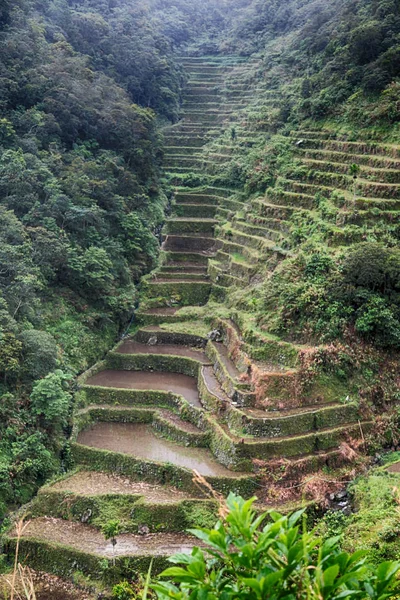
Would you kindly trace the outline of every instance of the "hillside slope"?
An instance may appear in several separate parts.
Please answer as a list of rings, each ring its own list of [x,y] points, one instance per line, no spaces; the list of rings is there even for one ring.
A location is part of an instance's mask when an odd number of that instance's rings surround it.
[[[400,330],[399,176],[400,148],[397,130],[396,72],[387,64],[387,53],[397,51],[397,3],[336,1],[333,5],[317,2],[237,2],[235,12],[222,15],[223,37],[203,26],[198,40],[191,30],[175,58],[184,85],[180,121],[163,126],[164,150],[162,185],[169,199],[158,266],[140,282],[140,303],[129,333],[103,360],[81,376],[75,397],[70,444],[66,445],[65,464],[76,469],[41,489],[29,509],[32,519],[21,541],[21,554],[32,567],[71,578],[77,570],[108,584],[146,570],[153,555],[155,571],[162,568],[169,553],[190,548],[193,540],[183,532],[189,527],[208,523],[215,517],[215,503],[206,500],[191,472],[193,468],[220,492],[235,490],[246,496],[257,494],[260,504],[289,510],[301,500],[326,506],[331,492],[358,472],[376,450],[397,444],[399,426],[397,413]],[[363,58],[353,53],[376,16],[384,16],[374,53]],[[380,87],[372,90],[365,84],[369,69],[376,67],[386,72]],[[116,548],[101,536],[111,517],[119,522]],[[17,534],[11,527],[5,541],[9,557],[14,551]],[[329,40],[325,45],[315,33],[318,29]],[[393,36],[386,45],[390,17]]]

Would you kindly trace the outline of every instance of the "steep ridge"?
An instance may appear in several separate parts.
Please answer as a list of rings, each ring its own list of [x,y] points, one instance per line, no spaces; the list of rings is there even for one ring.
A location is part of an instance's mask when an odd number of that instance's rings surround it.
[[[170,552],[187,550],[193,542],[184,532],[189,526],[208,524],[216,512],[215,503],[205,499],[192,478],[192,468],[205,477],[219,493],[234,490],[246,496],[258,493],[262,503],[268,500],[258,467],[268,468],[268,461],[282,457],[293,466],[300,465],[303,473],[340,462],[340,444],[350,438],[357,438],[369,423],[361,423],[355,402],[341,402],[334,383],[316,381],[306,388],[300,386],[299,355],[305,348],[277,339],[252,326],[224,302],[232,289],[246,287],[254,277],[266,276],[293,247],[287,215],[295,210],[312,212],[312,201],[307,186],[340,182],[343,176],[320,170],[311,183],[308,179],[289,179],[263,197],[247,201],[244,192],[223,183],[217,174],[235,145],[253,137],[241,111],[250,100],[253,64],[233,57],[212,58],[181,58],[189,77],[182,120],[166,129],[165,175],[173,191],[172,212],[164,227],[160,266],[142,281],[142,299],[131,338],[123,340],[107,357],[82,376],[76,400],[71,452],[78,470],[42,489],[30,508],[32,519],[21,540],[20,551],[29,566],[66,576],[78,571],[110,582],[148,568],[151,555],[156,557],[154,570],[162,569]],[[321,161],[321,152],[338,151],[322,136],[297,132],[305,141],[297,149],[303,161]],[[366,194],[362,208],[365,212],[373,191],[384,202],[398,183],[358,182]],[[122,531],[115,548],[103,541],[100,530],[110,517],[120,520]],[[15,547],[15,530],[8,537],[9,553]],[[370,175],[380,170],[376,164],[364,166]],[[227,143],[209,143],[222,135]]]

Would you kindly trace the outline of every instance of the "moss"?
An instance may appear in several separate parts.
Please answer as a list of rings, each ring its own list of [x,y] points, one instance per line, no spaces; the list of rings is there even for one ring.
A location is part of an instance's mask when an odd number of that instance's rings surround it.
[[[157,325],[163,322],[169,322],[173,323],[177,322],[182,319],[177,315],[172,314],[170,315],[163,315],[148,313],[143,306],[136,314],[136,321],[141,325]]]
[[[84,465],[95,471],[102,471],[119,474],[134,479],[162,485],[166,484],[185,489],[189,493],[196,494],[199,490],[192,480],[192,473],[185,469],[168,463],[164,464],[137,459],[128,455],[88,447],[74,443],[72,447],[72,453],[76,464]],[[255,475],[245,475],[241,477],[207,477],[207,479],[216,490],[226,494],[231,490],[246,496],[252,494],[257,488],[257,481]]]
[[[260,437],[279,437],[302,434],[321,429],[331,427],[336,427],[346,423],[357,422],[359,417],[357,404],[349,404],[347,405],[317,408],[304,412],[295,412],[280,416],[275,416],[267,411],[264,417],[253,418],[240,410],[232,406],[228,406],[227,417],[227,421],[230,429],[238,435],[248,435]]]
[[[156,297],[171,298],[179,297],[178,303],[182,306],[203,305],[208,301],[211,288],[211,284],[207,282],[187,282],[183,281],[165,282],[149,282],[142,286],[148,298]]]
[[[178,252],[162,251],[160,260],[164,263],[173,262],[194,262],[207,265],[208,260],[207,256],[199,253],[193,252]]]
[[[204,375],[204,371],[202,368],[199,375],[198,384],[199,392],[202,404],[205,409],[213,413],[219,413],[225,409],[225,402],[210,391],[207,385]]]
[[[166,332],[176,334],[182,334],[190,343],[190,338],[186,336],[193,336],[194,340],[201,338],[203,343],[208,339],[208,334],[210,331],[210,326],[207,321],[212,318],[210,314],[208,319],[206,314],[204,319],[200,320],[198,319],[188,318],[184,321],[179,323],[173,324],[163,323],[159,325],[161,329]],[[182,310],[188,310],[187,308]]]
[[[30,514],[33,518],[43,516],[66,519],[70,521],[81,522],[84,516],[89,524],[100,530],[108,522],[112,519],[116,519],[121,523],[122,532],[136,534],[140,525],[147,525],[151,533],[164,532],[184,532],[190,527],[202,527],[209,523],[214,524],[218,507],[214,501],[200,499],[180,500],[173,503],[157,503],[157,501],[148,502],[144,497],[139,495],[118,495],[110,494],[90,496],[83,496],[66,492],[58,492],[50,489],[39,494],[32,504]]]
[[[386,560],[398,560],[400,556],[400,519],[398,509],[399,502],[398,491],[400,484],[400,473],[391,473],[382,468],[375,468],[368,474],[357,479],[350,485],[349,490],[353,504],[356,510],[345,520],[340,523],[338,533],[342,535],[344,549],[351,552],[362,549],[366,551],[369,559],[374,565]],[[318,526],[323,533],[329,533],[333,521],[329,513]]]
[[[255,401],[255,393],[249,390],[249,384],[242,383],[232,378],[225,365],[217,346],[213,342],[209,342],[206,348],[206,353],[213,365],[215,374],[223,389],[229,397],[234,397],[236,402],[241,406],[252,406]]]
[[[196,234],[203,234],[209,237],[212,236],[214,224],[209,222],[206,220],[183,220],[185,219],[174,220],[172,217],[166,224],[163,231],[167,234],[177,235]]]
[[[186,446],[197,447],[209,447],[209,437],[207,432],[191,432],[180,429],[179,424],[176,425],[172,422],[158,414],[156,414],[152,424],[153,429],[161,436]]]
[[[212,197],[205,197],[205,200],[203,204],[175,204],[173,208],[174,214],[179,217],[206,218],[214,218],[217,208],[215,205],[212,205]]]
[[[102,422],[135,423],[144,423],[151,424],[151,426],[158,435],[180,444],[187,446],[202,447],[208,447],[209,443],[209,435],[207,431],[196,431],[186,430],[184,423],[186,420],[190,423],[203,426],[202,415],[197,411],[183,405],[180,408],[180,420],[168,418],[168,413],[160,413],[156,408],[152,409],[135,407],[136,408],[123,408],[103,406],[98,407],[92,406],[85,410],[75,415],[74,425],[72,437],[75,441],[79,432],[90,427],[93,423]]]
[[[92,404],[103,405],[115,405],[119,404],[123,405],[156,406],[180,410],[182,406],[186,405],[187,401],[180,396],[171,392],[151,390],[134,390],[114,388],[107,388],[100,386],[85,385],[81,393],[80,398],[85,406]]]
[[[140,354],[134,355],[115,352],[110,352],[107,357],[106,364],[108,369],[118,370],[141,371],[147,371],[168,372],[179,373],[194,377],[198,377],[200,362],[188,357],[168,355],[166,354]]]
[[[200,503],[192,500],[187,500],[182,503],[182,511],[184,515],[184,519],[187,524],[187,528],[212,528],[215,524],[215,519],[217,512],[217,507],[216,502],[208,501]]]
[[[174,344],[191,346],[196,347],[204,347],[207,341],[207,334],[209,330],[206,324],[201,321],[188,321],[186,314],[185,321],[181,324],[177,323],[172,325],[161,322],[159,327],[155,328],[139,329],[135,335],[135,340],[142,343],[148,343],[150,339],[156,337],[159,344]]]
[[[162,485],[166,484],[185,489],[190,493],[195,493],[196,489],[192,481],[191,473],[185,469],[167,463],[163,464],[137,459],[131,456],[123,454],[89,447],[74,443],[72,446],[72,452],[76,464],[84,465],[95,471],[102,471],[119,474],[137,480],[141,480]]]
[[[33,569],[54,574],[61,577],[70,578],[77,570],[89,576],[95,580],[101,580],[108,585],[116,583],[124,579],[129,579],[140,573],[147,573],[152,556],[123,557],[116,557],[114,566],[109,560],[88,552],[79,551],[65,545],[39,540],[22,538],[20,541],[19,554],[22,564],[27,563]],[[155,556],[153,560],[152,573],[158,574],[168,566],[167,557]],[[8,555],[13,555],[15,547],[15,539],[8,539],[5,546]]]

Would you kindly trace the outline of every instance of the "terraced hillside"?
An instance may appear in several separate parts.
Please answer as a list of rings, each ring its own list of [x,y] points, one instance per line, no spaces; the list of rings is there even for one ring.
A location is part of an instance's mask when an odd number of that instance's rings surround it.
[[[217,509],[193,480],[194,469],[223,494],[233,490],[247,496],[257,493],[261,503],[274,504],[263,482],[271,460],[283,459],[302,474],[324,467],[333,467],[341,462],[341,442],[358,438],[368,427],[355,402],[343,400],[343,383],[323,376],[305,382],[300,357],[309,348],[273,337],[255,325],[253,316],[229,304],[229,294],[265,278],[294,248],[289,217],[295,212],[317,219],[314,196],[320,186],[346,189],[348,174],[340,172],[340,166],[359,159],[366,176],[358,179],[360,219],[373,219],[377,208],[386,212],[395,208],[398,180],[392,181],[381,166],[395,163],[397,154],[385,159],[388,149],[365,155],[368,148],[331,140],[315,132],[297,132],[294,137],[300,160],[307,165],[307,175],[288,177],[264,197],[246,200],[244,192],[221,184],[218,172],[229,159],[238,138],[251,138],[241,112],[252,96],[252,63],[242,63],[237,58],[183,58],[189,77],[182,121],[166,129],[166,176],[174,191],[171,216],[165,224],[159,267],[142,281],[142,300],[132,333],[82,377],[76,400],[71,452],[77,469],[42,489],[29,510],[32,518],[21,539],[20,551],[30,566],[69,577],[76,571],[110,581],[147,569],[151,556],[156,556],[154,571],[161,569],[170,553],[189,549],[193,541],[184,530],[211,522]],[[121,529],[115,547],[101,535],[102,526],[111,519],[118,519]],[[212,140],[222,135],[232,143],[213,145]],[[9,553],[15,547],[15,530],[8,537]],[[332,236],[340,241],[340,225],[332,225]],[[328,152],[332,173],[322,167]],[[346,219],[345,202],[340,211]]]

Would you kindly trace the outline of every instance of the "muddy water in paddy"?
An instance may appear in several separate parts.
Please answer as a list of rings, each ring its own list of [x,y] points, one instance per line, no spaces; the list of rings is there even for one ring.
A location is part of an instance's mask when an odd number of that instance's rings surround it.
[[[162,344],[151,346],[151,345],[139,343],[133,340],[128,340],[118,347],[117,352],[124,354],[149,354],[182,356],[196,360],[206,364],[210,362],[205,355],[205,353],[199,350],[194,350],[188,347],[177,345],[166,345]]]
[[[128,454],[137,458],[166,463],[168,462],[191,470],[195,469],[201,474],[207,476],[219,476],[234,477],[238,475],[216,462],[209,451],[203,448],[185,447],[161,438],[156,437],[149,426],[135,423],[98,423],[86,430],[79,433],[77,442],[83,445]]]
[[[154,372],[115,370],[104,370],[89,378],[86,382],[87,385],[140,390],[153,390],[168,391],[183,396],[188,402],[194,406],[201,407],[196,379],[193,377],[176,373]]]

